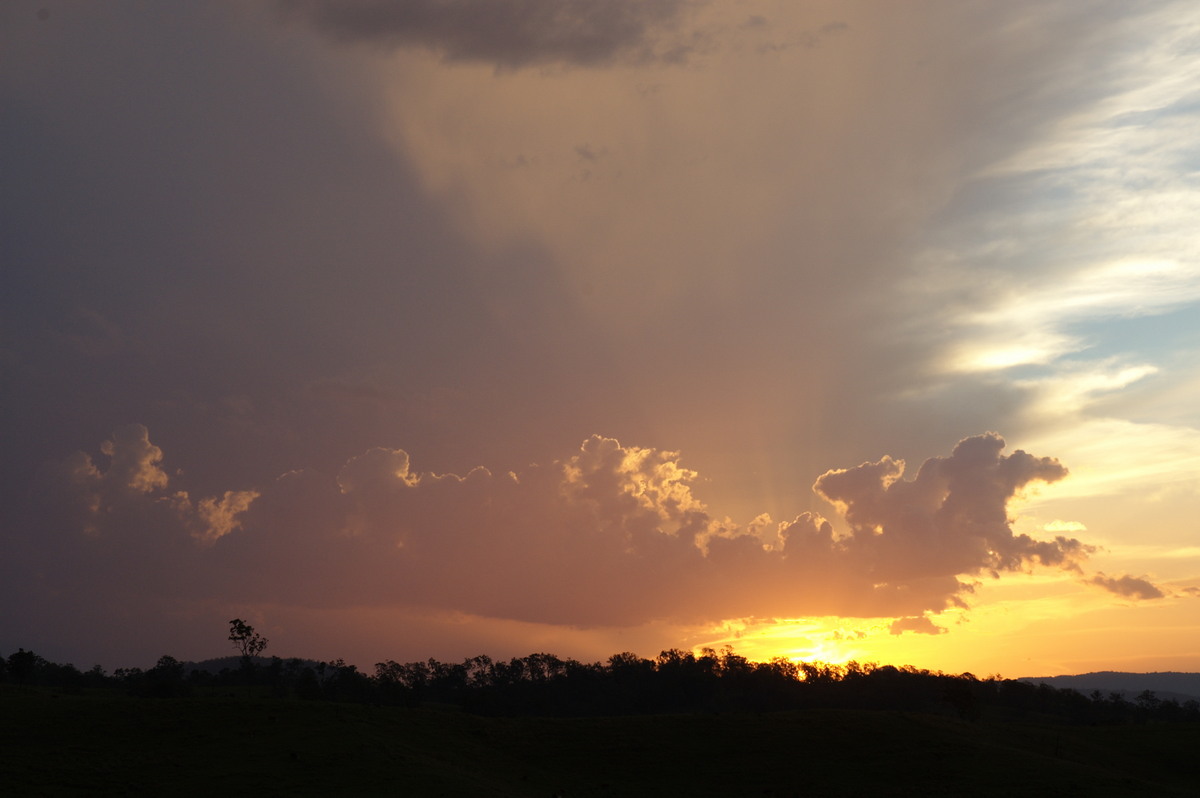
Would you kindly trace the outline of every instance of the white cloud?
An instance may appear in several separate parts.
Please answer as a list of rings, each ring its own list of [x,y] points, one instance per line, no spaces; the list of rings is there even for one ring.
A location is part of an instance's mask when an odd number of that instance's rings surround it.
[[[1055,488],[1056,499],[1120,495],[1148,498],[1174,484],[1190,492],[1200,488],[1200,431],[1186,427],[1109,418],[1079,419],[1051,427],[1026,437],[1027,444],[1042,449],[1049,447],[1072,465],[1071,477]]]
[[[987,198],[936,233],[939,244],[926,251],[916,284],[941,294],[952,336],[940,363],[946,371],[996,372],[1022,365],[1057,367],[1056,360],[1102,344],[1120,350],[1120,340],[1110,340],[1102,324],[1115,319],[1158,315],[1200,302],[1200,233],[1193,222],[1200,214],[1200,147],[1189,133],[1200,118],[1195,87],[1200,79],[1200,51],[1193,45],[1200,33],[1200,16],[1189,3],[1168,3],[1137,10],[1105,46],[1111,52],[1099,72],[1056,75],[1079,96],[1092,98],[1064,114],[1028,145],[977,172],[965,190]],[[1133,356],[1140,360],[1163,355],[1152,347]]]
[[[1114,360],[1102,361],[1063,362],[1051,373],[1046,376],[1014,380],[1013,385],[1026,390],[1028,397],[1024,413],[1027,417],[1051,420],[1074,419],[1102,396],[1121,390],[1159,371],[1156,367],[1149,365],[1124,365]]]

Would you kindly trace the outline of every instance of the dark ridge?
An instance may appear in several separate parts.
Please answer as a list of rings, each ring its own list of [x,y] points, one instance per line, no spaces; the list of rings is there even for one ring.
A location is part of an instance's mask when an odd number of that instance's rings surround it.
[[[614,655],[603,663],[586,663],[541,652],[505,661],[479,655],[459,663],[383,661],[369,675],[340,659],[331,662],[243,656],[187,664],[165,654],[152,669],[119,669],[110,675],[97,667],[85,673],[70,665],[58,665],[24,649],[0,660],[0,682],[69,690],[108,689],[145,697],[176,698],[235,690],[266,698],[297,699],[407,707],[453,707],[476,715],[573,717],[691,713],[759,713],[823,709],[918,712],[966,720],[1042,721],[1066,724],[1200,723],[1200,701],[1163,698],[1148,688],[1129,698],[1123,693],[1097,690],[1085,695],[1077,690],[1015,680],[853,662],[841,666],[787,661],[752,662],[728,649],[721,652],[705,649],[700,655],[672,648],[649,660],[628,652]]]
[[[1037,684],[1047,684],[1053,687],[1072,689],[1087,695],[1097,691],[1104,694],[1115,693],[1127,698],[1137,696],[1148,690],[1154,692],[1160,700],[1173,699],[1182,703],[1191,700],[1200,700],[1200,674],[1194,673],[1172,672],[1133,673],[1127,672],[1100,671],[1082,674],[1045,677],[1022,677],[1021,681]]]

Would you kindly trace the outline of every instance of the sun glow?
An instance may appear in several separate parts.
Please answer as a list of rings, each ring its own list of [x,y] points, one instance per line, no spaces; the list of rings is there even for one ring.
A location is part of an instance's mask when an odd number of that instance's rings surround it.
[[[854,661],[863,664],[909,666],[952,673],[971,672],[979,676],[1000,675],[1006,678],[1099,670],[1115,656],[1114,652],[1080,645],[1095,630],[1061,628],[1061,619],[1085,616],[1103,620],[1105,630],[1136,639],[1158,640],[1162,631],[1140,627],[1148,602],[1127,601],[1115,607],[1111,595],[1068,575],[1043,573],[1009,577],[988,583],[989,600],[967,610],[951,609],[925,618],[932,633],[917,624],[898,623],[895,618],[845,618],[833,616],[803,619],[733,619],[713,628],[695,649],[728,647],[751,661],[769,661],[780,658],[792,661],[841,665]],[[1178,622],[1180,658],[1190,653],[1188,631],[1194,627],[1190,600],[1182,591],[1156,604]]]
[[[718,629],[712,630],[723,635],[696,648],[730,646],[739,654],[753,661],[767,661],[781,657],[796,662],[819,662],[831,664],[843,664],[852,660],[861,660],[871,652],[863,643],[869,634],[859,619],[847,619],[829,617],[810,619],[739,620],[726,622]],[[879,625],[868,621],[868,625]]]

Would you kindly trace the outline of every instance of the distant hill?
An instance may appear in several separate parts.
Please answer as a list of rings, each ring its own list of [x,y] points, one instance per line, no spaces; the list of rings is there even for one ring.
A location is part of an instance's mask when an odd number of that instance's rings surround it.
[[[236,671],[242,667],[242,657],[237,655],[208,659],[200,661],[186,661],[182,662],[184,673],[189,673],[193,670],[216,675],[223,670]],[[250,658],[256,667],[266,667],[272,664],[272,658],[259,656]],[[318,664],[318,660],[304,659],[298,659],[301,668],[315,668]],[[293,662],[293,658],[287,658],[282,660],[285,666]]]
[[[242,657],[236,655],[197,661],[186,661],[182,662],[185,674],[194,670],[204,673],[216,674],[223,670],[237,670],[241,667]],[[252,662],[257,666],[269,665],[270,659],[263,657],[251,657]]]
[[[1138,673],[1102,671],[1082,674],[1047,677],[1021,677],[1019,681],[1035,684],[1045,684],[1057,688],[1073,689],[1087,696],[1097,689],[1106,696],[1111,693],[1119,693],[1129,701],[1148,689],[1162,700],[1176,700],[1181,703],[1191,700],[1200,701],[1200,673],[1162,672]]]

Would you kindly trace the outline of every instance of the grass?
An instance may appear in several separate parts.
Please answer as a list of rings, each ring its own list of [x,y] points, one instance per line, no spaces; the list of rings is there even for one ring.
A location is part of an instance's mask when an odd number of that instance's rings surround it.
[[[811,711],[761,714],[671,715],[604,718],[483,718],[451,710],[393,708],[277,699],[224,692],[179,699],[137,699],[106,692],[74,694],[8,685],[0,687],[0,793],[17,796],[154,795],[658,796],[1023,795],[1200,795],[1200,727],[1189,725],[1085,727],[997,722],[968,723],[942,716],[870,711]]]

